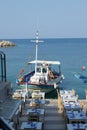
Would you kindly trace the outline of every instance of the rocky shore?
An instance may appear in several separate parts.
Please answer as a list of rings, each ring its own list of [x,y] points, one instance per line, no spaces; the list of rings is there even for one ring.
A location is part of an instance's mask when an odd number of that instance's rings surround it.
[[[15,44],[9,41],[2,40],[1,42],[0,40],[0,47],[4,47],[11,46],[15,46]]]

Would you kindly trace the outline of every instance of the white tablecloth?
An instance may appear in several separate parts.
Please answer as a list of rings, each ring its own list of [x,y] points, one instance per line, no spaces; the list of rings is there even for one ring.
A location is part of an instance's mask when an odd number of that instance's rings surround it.
[[[24,130],[24,128],[36,128],[36,130],[41,130],[42,128],[42,122],[23,122],[21,126],[20,130]]]
[[[28,109],[27,112],[27,114],[35,112],[39,114],[40,115],[44,115],[44,111],[45,113],[44,109],[35,109],[31,108],[33,109]]]
[[[67,124],[67,130],[73,130],[79,128],[79,129],[83,129],[87,130],[87,124]]]
[[[70,123],[73,121],[81,122],[82,121],[87,122],[87,118],[86,114],[82,111],[66,111],[66,113]]]

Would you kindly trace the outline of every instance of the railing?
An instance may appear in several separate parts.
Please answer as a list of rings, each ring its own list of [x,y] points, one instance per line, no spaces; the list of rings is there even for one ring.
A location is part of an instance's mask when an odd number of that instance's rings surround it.
[[[0,80],[1,82],[4,81],[6,82],[7,78],[6,80],[6,56],[1,50],[0,53]]]

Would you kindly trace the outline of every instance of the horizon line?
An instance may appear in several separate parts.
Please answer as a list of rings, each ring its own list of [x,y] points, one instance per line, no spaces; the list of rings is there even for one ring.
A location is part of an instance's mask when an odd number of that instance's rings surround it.
[[[50,38],[52,37],[48,38],[38,38],[41,39],[87,39],[87,37],[59,37],[61,38],[54,37]],[[15,39],[36,39],[34,38],[0,38],[0,40]]]

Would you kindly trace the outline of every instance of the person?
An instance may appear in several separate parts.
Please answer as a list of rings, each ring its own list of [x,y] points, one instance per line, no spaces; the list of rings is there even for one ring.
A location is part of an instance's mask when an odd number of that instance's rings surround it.
[[[54,77],[53,72],[51,71],[49,71],[49,75],[50,79],[53,79]]]

